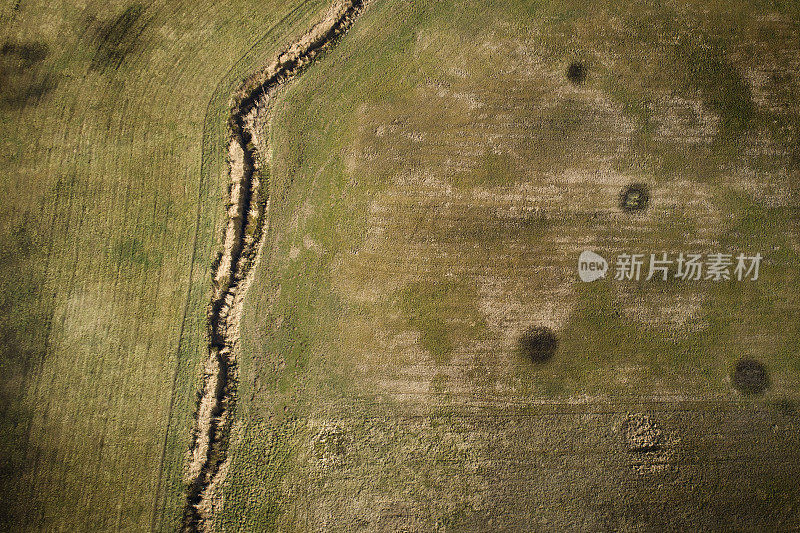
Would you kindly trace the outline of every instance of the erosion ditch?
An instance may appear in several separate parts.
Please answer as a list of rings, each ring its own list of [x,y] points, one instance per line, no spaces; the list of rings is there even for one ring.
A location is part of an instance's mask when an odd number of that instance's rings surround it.
[[[221,247],[212,266],[212,297],[207,309],[208,335],[208,356],[203,365],[202,384],[199,388],[191,446],[187,453],[187,465],[185,475],[187,490],[182,529],[186,532],[213,530],[214,498],[227,470],[229,440],[236,403],[238,379],[237,355],[239,348],[239,330],[245,294],[252,280],[254,267],[258,262],[269,201],[261,170],[270,163],[270,150],[267,140],[259,133],[270,104],[279,87],[301,74],[321,52],[331,47],[342,34],[346,32],[365,7],[365,0],[347,0],[331,7],[321,20],[265,67],[250,75],[232,95],[227,150],[230,183],[225,228]]]

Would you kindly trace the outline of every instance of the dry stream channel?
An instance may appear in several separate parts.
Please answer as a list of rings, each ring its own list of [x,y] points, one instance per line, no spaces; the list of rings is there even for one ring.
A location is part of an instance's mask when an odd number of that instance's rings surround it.
[[[280,86],[298,77],[320,53],[334,45],[338,37],[345,33],[365,7],[364,0],[347,0],[330,8],[323,19],[281,53],[275,60],[246,79],[232,97],[231,111],[228,122],[229,136],[227,148],[230,180],[226,222],[222,244],[212,269],[212,297],[208,307],[208,355],[203,367],[202,387],[199,391],[191,446],[188,452],[186,480],[188,486],[183,519],[183,530],[189,532],[213,530],[214,495],[224,478],[228,460],[228,446],[235,406],[238,377],[237,358],[243,302],[259,257],[269,200],[261,170],[269,165],[271,150],[263,133],[270,104]]]

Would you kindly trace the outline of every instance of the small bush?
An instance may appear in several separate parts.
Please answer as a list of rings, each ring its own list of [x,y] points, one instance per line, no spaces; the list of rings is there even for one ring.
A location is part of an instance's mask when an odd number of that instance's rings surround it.
[[[523,355],[536,363],[540,363],[545,362],[551,359],[555,353],[558,346],[558,340],[556,335],[550,328],[539,326],[534,326],[526,331],[519,339],[519,348]]]

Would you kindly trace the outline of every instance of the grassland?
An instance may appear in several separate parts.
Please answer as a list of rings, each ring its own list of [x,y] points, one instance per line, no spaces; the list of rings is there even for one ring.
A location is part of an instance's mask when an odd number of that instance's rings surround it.
[[[282,44],[300,35],[327,4],[323,2],[202,2],[106,3],[3,2],[0,8],[3,36],[0,52],[0,107],[3,211],[0,215],[2,296],[2,527],[6,531],[132,531],[177,529],[185,497],[182,479],[201,360],[207,345],[204,317],[210,286],[210,268],[227,193],[226,176],[209,171],[218,151],[210,151],[224,133],[229,96],[245,76],[264,63]]]
[[[790,4],[578,3],[401,3],[376,1],[335,48],[285,91],[264,131],[273,146],[269,222],[264,254],[245,306],[238,412],[218,529],[225,530],[736,530],[788,529],[800,523],[797,511],[797,350],[798,235],[796,226],[797,118],[796,8]],[[766,257],[758,283],[578,283],[575,271],[578,254],[588,248],[610,256],[625,251],[759,251]],[[533,324],[555,330],[560,346],[553,360],[537,367],[518,355],[518,337]],[[731,385],[731,370],[742,356],[757,359],[767,367],[772,384],[763,396],[745,397]],[[621,427],[644,412],[660,444],[644,451],[626,441]],[[629,214],[619,208],[619,193],[629,183],[647,183],[652,197],[647,211]],[[587,63],[585,83],[573,84],[564,75],[573,61]]]
[[[798,277],[797,175],[800,170],[798,8],[791,2],[471,2],[401,2],[374,0],[348,35],[284,89],[261,118],[272,153],[268,177],[270,209],[262,256],[245,302],[235,415],[225,481],[215,499],[217,531],[787,530],[798,527]],[[319,19],[328,2],[203,2],[87,3],[2,2],[0,109],[3,210],[0,214],[0,330],[2,334],[1,529],[15,531],[178,530],[186,497],[184,478],[202,362],[207,355],[206,318],[214,256],[221,246],[228,181],[226,152],[230,96],[240,83]],[[577,283],[574,263],[586,247],[608,256],[625,251],[740,251],[765,255],[761,280],[754,283]],[[518,337],[531,326],[549,326],[560,340],[553,360],[536,366],[518,354]],[[763,362],[771,382],[764,395],[744,396],[731,385],[731,369],[742,356]],[[652,197],[647,211],[627,214],[618,208],[619,192],[630,183],[647,183]],[[575,60],[586,64],[586,81],[572,84],[565,75]]]

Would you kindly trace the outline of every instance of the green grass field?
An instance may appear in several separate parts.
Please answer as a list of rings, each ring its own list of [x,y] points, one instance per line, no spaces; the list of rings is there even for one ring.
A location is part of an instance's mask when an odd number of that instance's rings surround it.
[[[342,39],[276,95],[263,130],[272,150],[268,184],[270,206],[262,256],[245,301],[235,419],[214,524],[218,531],[537,531],[790,530],[800,526],[800,435],[796,410],[800,380],[798,173],[800,169],[799,9],[792,1],[729,2],[415,2],[374,0]],[[226,126],[231,95],[244,79],[308,29],[329,5],[323,1],[162,1],[149,4],[9,2],[0,3],[0,107],[3,210],[0,214],[0,330],[2,334],[1,529],[11,531],[178,531],[185,501],[184,470],[207,340],[205,321],[214,255],[220,247],[227,197]],[[764,257],[759,281],[579,282],[577,256],[587,248],[610,258],[624,252],[760,252]],[[552,360],[536,365],[519,353],[519,337],[531,326],[549,327],[559,340]],[[764,394],[744,395],[732,385],[732,370],[742,357],[762,362],[770,381]],[[619,193],[630,183],[647,183],[651,198],[645,212],[620,210]],[[638,448],[626,427],[637,420],[654,445]],[[586,68],[582,84],[566,77],[574,61]]]
[[[2,264],[2,432],[3,530],[80,531],[176,530],[184,501],[182,477],[199,372],[198,363],[206,345],[204,319],[210,284],[210,268],[225,201],[225,177],[210,171],[227,114],[227,98],[244,77],[267,60],[282,44],[299,36],[327,4],[320,2],[244,2],[236,3],[204,2],[135,4],[98,2],[84,3],[4,2],[0,9],[2,34],[0,105],[3,207],[0,223]]]

